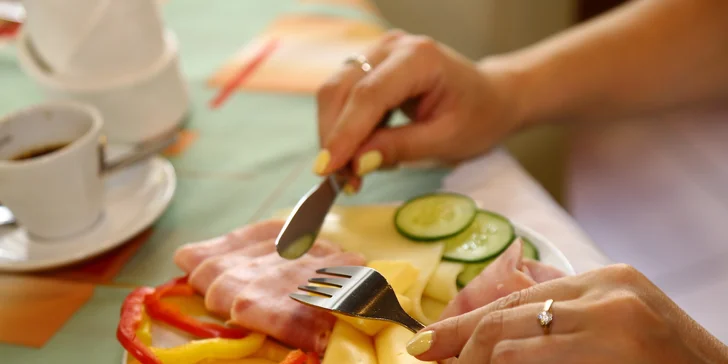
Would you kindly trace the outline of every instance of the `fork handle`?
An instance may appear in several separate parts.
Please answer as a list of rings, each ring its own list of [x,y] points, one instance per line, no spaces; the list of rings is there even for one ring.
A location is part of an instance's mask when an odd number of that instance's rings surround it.
[[[425,325],[424,325],[415,319],[410,316],[406,314],[403,314],[398,321],[405,327],[414,333],[416,333],[425,328]]]

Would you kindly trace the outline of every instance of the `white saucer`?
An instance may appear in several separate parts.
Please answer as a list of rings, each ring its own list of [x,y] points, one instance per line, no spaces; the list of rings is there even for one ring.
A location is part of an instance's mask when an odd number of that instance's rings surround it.
[[[91,229],[78,235],[60,240],[41,240],[28,235],[23,226],[9,226],[0,228],[0,272],[24,272],[50,269],[74,263],[98,255],[122,244],[142,231],[158,219],[168,206],[174,194],[176,186],[176,177],[174,169],[169,161],[160,157],[153,157],[148,160],[111,174],[106,178],[106,204],[103,214]]]

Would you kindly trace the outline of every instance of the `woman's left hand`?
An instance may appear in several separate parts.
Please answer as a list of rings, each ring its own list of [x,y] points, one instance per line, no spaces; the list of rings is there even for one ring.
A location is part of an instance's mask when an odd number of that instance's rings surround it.
[[[546,282],[512,294],[474,311],[433,324],[421,331],[408,346],[408,351],[419,359],[427,361],[443,360],[459,355],[458,364],[507,363],[521,364],[536,363],[544,364],[591,363],[709,363],[728,362],[728,349],[689,317],[661,291],[638,271],[626,265],[613,265],[579,275]],[[548,299],[553,299],[552,316],[548,334],[536,319]]]

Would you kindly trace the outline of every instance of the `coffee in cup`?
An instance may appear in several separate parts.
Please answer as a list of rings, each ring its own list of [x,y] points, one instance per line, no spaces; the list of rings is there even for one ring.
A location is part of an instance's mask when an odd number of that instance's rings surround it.
[[[104,183],[102,174],[103,154],[99,142],[101,136],[102,120],[100,112],[93,107],[73,102],[60,101],[32,106],[0,118],[0,201],[12,211],[18,223],[26,228],[29,234],[46,239],[65,238],[79,233],[92,227],[102,215]]]

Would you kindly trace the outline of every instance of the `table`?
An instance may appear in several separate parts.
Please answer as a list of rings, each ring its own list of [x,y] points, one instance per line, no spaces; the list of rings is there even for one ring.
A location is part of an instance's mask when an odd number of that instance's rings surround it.
[[[0,343],[0,357],[3,363],[118,363],[123,353],[114,336],[120,304],[132,285],[157,285],[181,272],[172,264],[171,253],[181,244],[221,234],[246,223],[265,217],[277,209],[290,206],[318,180],[309,170],[317,149],[314,98],[308,95],[238,92],[220,109],[212,110],[206,105],[216,91],[206,86],[207,77],[225,59],[279,14],[297,10],[300,4],[293,1],[225,1],[204,4],[194,0],[171,0],[164,7],[164,15],[169,27],[177,33],[181,43],[183,68],[193,97],[193,113],[185,129],[193,141],[182,153],[170,157],[178,176],[178,189],[172,205],[154,227],[135,240],[125,252],[134,258],[100,277],[69,273],[28,278],[0,274],[0,286],[25,278],[24,288],[44,287],[40,293],[36,292],[38,305],[46,305],[46,312],[70,311],[63,320],[50,320],[55,327],[38,348]],[[350,204],[383,202],[404,199],[440,188],[466,193],[482,201],[484,206],[503,213],[537,230],[560,247],[580,272],[609,262],[594,246],[562,209],[518,165],[505,151],[497,150],[491,154],[462,165],[453,171],[442,168],[416,168],[376,174],[366,180],[365,189],[356,197],[342,197],[341,203]],[[12,46],[0,50],[0,114],[43,100],[36,88],[20,71],[14,59]],[[0,332],[31,336],[45,329],[38,324],[46,318],[20,316],[0,310]],[[73,297],[80,305],[71,307],[63,300]],[[0,297],[0,304],[12,301],[13,296]],[[336,5],[328,5],[327,13],[337,13]],[[338,12],[344,16],[357,16],[348,10]]]

